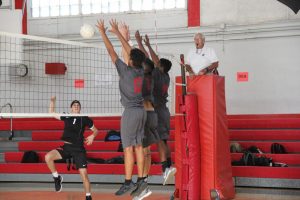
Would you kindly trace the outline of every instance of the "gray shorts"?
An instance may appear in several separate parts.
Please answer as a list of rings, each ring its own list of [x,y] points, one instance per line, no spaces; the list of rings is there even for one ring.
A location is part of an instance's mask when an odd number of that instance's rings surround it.
[[[129,147],[131,146],[142,145],[142,140],[144,136],[144,127],[146,120],[146,112],[143,107],[139,108],[125,108],[125,109],[122,115],[121,122],[121,136],[122,144],[123,148]]]
[[[156,112],[154,111],[147,111],[147,118],[145,126],[145,131],[143,141],[143,146],[144,148],[156,143],[158,143],[160,139],[157,130],[157,125],[158,121]]]
[[[165,106],[158,106],[160,107],[155,107],[155,111],[157,114],[158,120],[158,124],[157,128],[160,139],[161,140],[167,140],[169,139],[170,121],[170,114],[169,109]]]

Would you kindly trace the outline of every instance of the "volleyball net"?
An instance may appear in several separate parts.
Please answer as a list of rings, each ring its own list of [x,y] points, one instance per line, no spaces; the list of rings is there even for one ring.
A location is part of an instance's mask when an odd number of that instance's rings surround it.
[[[122,114],[123,109],[120,103],[119,82],[119,78],[116,70],[106,50],[99,39],[99,45],[48,38],[0,32],[0,112],[0,116],[47,116],[51,96],[56,96],[56,112],[61,113],[69,111],[70,103],[75,99],[80,101],[82,108],[81,113],[90,116],[118,116]],[[174,83],[172,80],[169,89],[169,107],[171,112],[173,112]],[[176,65],[175,56],[160,54],[160,56],[170,59],[173,63],[173,68]],[[117,48],[119,56],[122,52]]]

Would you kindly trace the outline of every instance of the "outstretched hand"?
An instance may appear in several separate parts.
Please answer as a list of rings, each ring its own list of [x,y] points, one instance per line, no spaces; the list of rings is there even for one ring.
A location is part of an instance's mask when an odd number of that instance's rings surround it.
[[[118,23],[116,20],[117,19],[111,19],[109,22],[111,26],[111,29],[109,31],[112,33],[117,34],[119,32]]]
[[[121,34],[125,39],[127,41],[131,40],[130,39],[130,36],[129,27],[126,23],[122,22],[121,22],[119,26],[119,30]]]
[[[54,102],[55,100],[56,102],[56,96],[51,96],[51,99],[50,100]]]
[[[135,33],[135,37],[137,42],[142,42],[142,40],[143,40],[141,35],[140,34],[139,30],[138,29]]]
[[[96,27],[97,27],[100,33],[105,33],[107,29],[107,27],[105,27],[104,20],[102,19],[98,20],[97,19],[97,23]]]
[[[146,33],[145,37],[144,42],[146,46],[150,46],[150,43],[148,35]]]

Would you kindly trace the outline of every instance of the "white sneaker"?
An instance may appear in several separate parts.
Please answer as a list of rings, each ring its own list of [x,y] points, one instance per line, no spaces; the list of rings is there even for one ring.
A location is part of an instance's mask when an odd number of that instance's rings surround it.
[[[169,184],[169,183],[171,179],[171,177],[172,177],[174,176],[176,172],[176,168],[172,167],[168,168],[166,168],[165,173],[164,171],[163,178],[164,180],[163,185]]]
[[[147,187],[139,196],[135,196],[132,200],[141,200],[151,195],[152,193],[152,191]]]

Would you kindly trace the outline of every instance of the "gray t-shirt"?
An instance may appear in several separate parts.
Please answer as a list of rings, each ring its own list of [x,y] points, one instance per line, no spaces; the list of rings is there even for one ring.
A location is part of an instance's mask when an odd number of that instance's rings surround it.
[[[149,101],[153,103],[154,102],[153,95],[153,91],[154,83],[153,78],[151,73],[149,74],[144,74],[144,78],[143,83],[142,93],[144,100],[145,100]]]
[[[170,78],[168,74],[166,73],[161,72],[157,66],[153,71],[152,73],[154,84],[153,94],[154,98],[154,106],[157,107],[165,105],[169,101],[167,100],[168,94],[168,90],[170,82]]]
[[[127,66],[122,60],[118,58],[115,63],[119,76],[119,86],[121,97],[121,104],[126,108],[143,107],[143,103],[142,90],[144,71],[143,68],[136,68]]]

